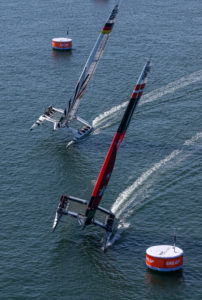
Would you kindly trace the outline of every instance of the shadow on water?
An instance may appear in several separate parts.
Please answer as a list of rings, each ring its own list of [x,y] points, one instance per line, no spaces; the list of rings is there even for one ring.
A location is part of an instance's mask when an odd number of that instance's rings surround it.
[[[72,55],[72,50],[74,49],[66,50],[60,50],[52,49],[52,54],[51,54],[53,58],[57,60],[66,59],[70,58]]]
[[[145,273],[145,281],[147,285],[156,286],[163,288],[165,287],[174,288],[181,283],[185,282],[184,281],[183,269],[173,272],[161,272],[148,269],[147,269]]]

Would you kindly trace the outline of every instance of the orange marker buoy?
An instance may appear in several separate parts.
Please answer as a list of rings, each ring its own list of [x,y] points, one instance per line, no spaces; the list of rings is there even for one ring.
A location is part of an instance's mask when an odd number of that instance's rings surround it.
[[[157,245],[159,246],[155,246],[149,247],[146,251],[146,263],[147,267],[153,270],[162,271],[167,271],[165,272],[172,271],[176,271],[182,268],[183,262],[183,250],[175,246],[167,245]]]
[[[58,50],[71,50],[72,48],[72,39],[68,38],[53,38],[52,41],[52,48]]]

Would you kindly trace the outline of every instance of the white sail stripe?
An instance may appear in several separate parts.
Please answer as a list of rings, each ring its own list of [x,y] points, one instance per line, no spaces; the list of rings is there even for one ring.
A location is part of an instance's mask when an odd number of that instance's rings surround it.
[[[144,91],[144,88],[139,90],[134,90],[133,93],[134,95],[134,93],[139,94],[139,93]]]
[[[80,84],[82,84],[88,74],[89,76],[89,77],[83,88],[83,90],[84,88],[83,93],[85,89],[86,88],[91,77],[95,71],[98,63],[98,59],[95,59],[93,62],[92,56],[96,55],[96,51],[97,53],[101,59],[102,51],[98,49],[99,45],[100,42],[101,44],[101,40],[104,39],[104,35],[101,34],[99,37],[99,42],[97,41],[98,44],[96,46],[93,50],[90,56],[90,58],[87,62],[85,67],[85,71],[88,70],[87,72],[82,73],[82,75],[79,80]],[[81,92],[81,90],[79,87],[78,90],[74,98],[75,100],[73,101],[71,110],[68,116],[68,121],[69,121],[73,118],[77,111],[80,103],[80,98],[78,98],[78,96]],[[108,37],[106,37],[104,42],[106,43],[102,43],[102,44],[104,48],[104,44],[106,44]],[[83,81],[82,79],[83,77]]]

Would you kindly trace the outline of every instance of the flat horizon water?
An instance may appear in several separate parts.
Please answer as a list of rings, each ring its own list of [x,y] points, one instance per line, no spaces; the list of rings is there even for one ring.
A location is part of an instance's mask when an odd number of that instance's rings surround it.
[[[55,133],[51,127],[43,126],[30,133],[30,127],[49,105],[64,109],[74,92],[77,81],[99,33],[116,2],[112,0],[36,1],[2,1],[0,5],[1,11],[1,57],[0,61],[1,163],[1,208],[0,255],[1,259],[0,278],[0,299],[73,299],[77,300],[124,299],[201,299],[202,253],[201,222],[202,178],[202,124],[201,119],[202,99],[202,55],[201,50],[202,2],[198,0],[189,1],[185,0],[163,2],[159,0],[153,1],[122,0],[119,13],[102,58],[80,104],[78,115],[92,123],[95,129],[85,140],[66,149],[70,136],[64,131]],[[98,175],[111,142],[140,73],[148,57],[152,62],[152,67],[143,96],[134,114],[123,143],[120,147],[113,173],[102,200],[102,206],[113,211],[117,218],[117,228],[112,244],[106,252],[102,251],[102,229],[90,226],[83,231],[77,222],[69,217],[65,217],[53,234],[52,227],[59,198],[62,193],[89,200]],[[177,246],[184,250],[184,263],[182,271],[163,274],[146,269],[145,250],[152,245],[172,244],[175,227],[177,234]],[[65,36],[68,31],[73,43],[72,52],[54,52],[51,47],[52,38]]]

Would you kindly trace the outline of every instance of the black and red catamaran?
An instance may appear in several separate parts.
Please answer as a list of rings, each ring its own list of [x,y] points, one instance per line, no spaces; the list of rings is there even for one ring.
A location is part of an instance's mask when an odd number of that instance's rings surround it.
[[[101,207],[99,205],[112,173],[114,166],[117,152],[122,141],[125,135],[130,122],[134,111],[143,93],[145,86],[148,74],[150,70],[151,66],[151,62],[148,60],[143,69],[135,87],[133,91],[129,102],[124,114],[121,122],[117,131],[114,136],[113,140],[107,154],[96,183],[91,196],[89,203],[85,200],[66,195],[62,195],[56,213],[53,226],[53,230],[55,230],[60,220],[63,215],[69,215],[77,218],[79,222],[83,227],[87,226],[91,224],[97,225],[101,227],[106,230],[105,240],[104,244],[104,248],[106,248],[110,238],[113,228],[115,216],[112,212]],[[86,207],[85,213],[79,212],[75,212],[70,209],[70,205],[74,203],[85,205]],[[98,211],[105,215],[105,221],[103,222],[95,219],[95,213]]]

